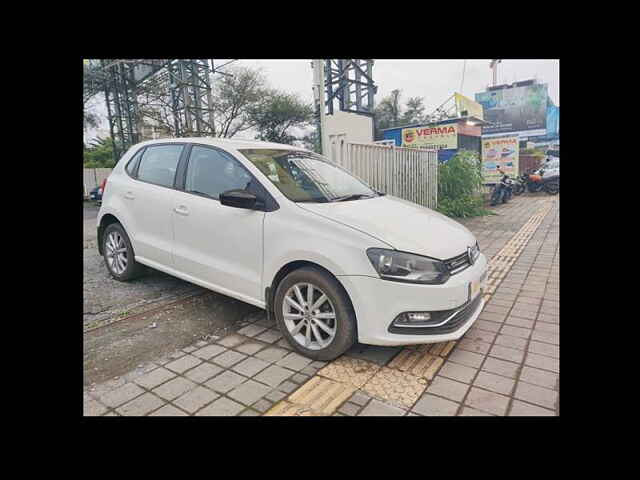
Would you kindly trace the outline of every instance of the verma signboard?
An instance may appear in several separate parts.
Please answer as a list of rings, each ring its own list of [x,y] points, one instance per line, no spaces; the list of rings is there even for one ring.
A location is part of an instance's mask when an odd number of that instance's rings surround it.
[[[524,86],[482,92],[475,95],[476,101],[484,107],[484,120],[492,123],[493,125],[483,127],[483,134],[488,134],[518,131],[546,129],[548,94],[547,84],[532,84]]]
[[[501,177],[498,168],[514,179],[518,174],[519,150],[519,140],[518,136],[505,136],[499,137],[482,139],[482,175],[485,183],[497,183]]]
[[[402,129],[402,147],[428,148],[445,149],[456,149],[458,146],[457,137],[458,133],[456,123],[451,124],[408,128]]]

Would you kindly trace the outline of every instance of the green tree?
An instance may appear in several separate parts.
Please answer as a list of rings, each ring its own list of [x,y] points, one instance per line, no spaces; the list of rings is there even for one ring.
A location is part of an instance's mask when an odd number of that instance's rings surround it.
[[[313,151],[317,153],[321,153],[321,143],[317,128],[313,128],[310,132],[303,136],[300,140],[305,148]]]
[[[268,94],[267,83],[264,75],[260,69],[252,69],[248,67],[237,66],[226,70],[231,75],[223,75],[216,77],[213,83],[213,96],[216,136],[225,137],[232,137],[238,133],[253,127],[256,119],[254,114],[256,106],[262,103]]]
[[[225,70],[226,75],[217,75],[212,78],[213,127],[212,136],[217,137],[230,138],[241,132],[248,130],[253,126],[249,114],[249,110],[264,97],[267,86],[267,82],[261,70],[240,66],[235,66]],[[137,92],[138,111],[142,119],[150,119],[170,136],[176,136],[176,129],[172,111],[172,101],[170,91],[166,84],[151,81],[144,83],[138,87]]]
[[[314,109],[312,105],[302,100],[296,95],[273,89],[265,92],[262,99],[250,107],[248,111],[248,120],[257,131],[256,139],[279,143],[290,144],[297,140],[302,140],[291,133],[292,128],[303,128],[309,125],[313,120]]]
[[[86,145],[84,146],[83,163],[85,168],[113,168],[115,165],[115,161],[113,157],[113,143],[110,137],[105,138],[97,137]]]
[[[401,90],[397,89],[392,91],[390,95],[382,99],[374,109],[374,121],[376,133],[376,138],[381,138],[381,129],[391,128],[400,125],[400,120],[401,116],[400,111],[401,107],[400,104]]]
[[[405,125],[415,124],[424,122],[424,109],[425,111],[424,101],[422,97],[412,97],[407,100],[405,107],[405,111],[402,116],[402,124]]]

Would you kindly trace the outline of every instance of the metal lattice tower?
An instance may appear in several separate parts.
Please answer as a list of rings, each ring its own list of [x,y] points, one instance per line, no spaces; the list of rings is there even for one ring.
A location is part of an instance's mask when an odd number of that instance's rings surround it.
[[[111,137],[114,142],[114,154],[117,159],[132,145],[138,142],[138,125],[137,104],[135,90],[136,86],[133,75],[133,66],[122,62],[105,69],[107,61],[103,60],[102,65],[108,75],[104,85],[105,100],[108,114]]]
[[[212,107],[213,105],[210,78],[211,71],[208,60],[198,59],[196,60],[176,60],[168,66],[171,97],[176,136],[181,137],[214,135],[214,131]]]
[[[213,60],[203,59],[155,59],[151,60],[137,59],[107,59],[90,63],[85,94],[89,96],[104,91],[111,136],[114,142],[114,155],[116,160],[131,146],[140,141],[143,123],[138,106],[138,92],[142,84],[153,84],[161,90],[169,93],[171,108],[171,115],[174,125],[173,136],[207,136],[214,135],[213,114],[213,104],[210,78],[213,71]]]
[[[377,91],[377,87],[374,83],[372,76],[373,59],[326,59],[324,71],[325,75],[326,101],[328,109],[328,114],[333,114],[334,108],[334,99],[338,99],[339,110],[368,115],[373,115],[374,107],[374,96]]]

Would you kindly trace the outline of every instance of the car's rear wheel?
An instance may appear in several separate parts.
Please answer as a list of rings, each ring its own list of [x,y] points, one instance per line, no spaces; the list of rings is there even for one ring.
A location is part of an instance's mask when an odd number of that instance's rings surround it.
[[[106,227],[103,236],[103,248],[105,263],[109,272],[114,279],[121,281],[128,281],[138,276],[143,272],[143,266],[135,261],[134,252],[129,238],[123,227],[118,223],[112,223]]]
[[[273,306],[277,323],[283,335],[296,351],[310,358],[327,361],[338,357],[351,347],[357,339],[355,314],[347,295],[343,288],[332,276],[317,268],[311,267],[304,267],[290,273],[280,282],[275,295]]]

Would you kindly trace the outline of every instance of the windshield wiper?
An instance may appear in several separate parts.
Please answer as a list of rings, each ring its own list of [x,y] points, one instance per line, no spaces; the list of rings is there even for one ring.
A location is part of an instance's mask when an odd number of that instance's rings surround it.
[[[339,202],[353,200],[365,198],[373,198],[373,195],[363,194],[351,194],[340,197],[338,197],[332,200],[332,202]]]

